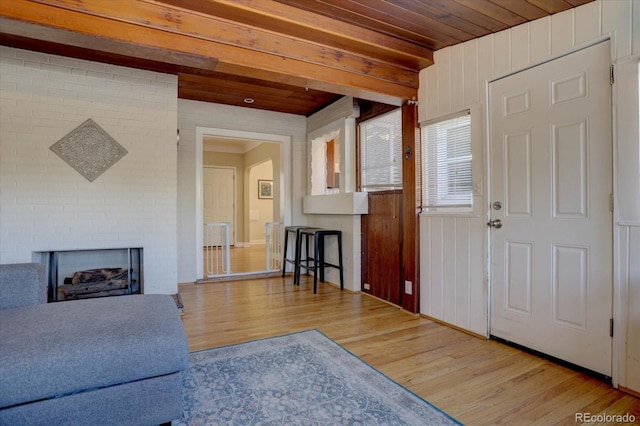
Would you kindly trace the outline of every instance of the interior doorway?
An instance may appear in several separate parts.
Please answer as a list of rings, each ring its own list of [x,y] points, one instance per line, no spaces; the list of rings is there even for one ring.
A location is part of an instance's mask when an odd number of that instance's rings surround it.
[[[205,169],[211,167],[236,169],[235,176],[232,183],[235,193],[233,204],[233,221],[223,221],[234,223],[229,248],[230,267],[223,272],[229,275],[247,275],[267,272],[274,267],[267,263],[268,256],[273,257],[273,249],[267,250],[269,238],[266,234],[266,222],[271,226],[288,222],[289,216],[290,195],[284,190],[288,186],[290,171],[288,167],[290,155],[291,137],[286,136],[211,128],[197,128],[196,142],[197,158],[196,173],[197,195],[196,226],[197,280],[209,278],[207,271],[207,256],[210,248],[204,247],[206,241],[203,230],[208,222],[206,211],[207,204],[211,204],[204,179]]]

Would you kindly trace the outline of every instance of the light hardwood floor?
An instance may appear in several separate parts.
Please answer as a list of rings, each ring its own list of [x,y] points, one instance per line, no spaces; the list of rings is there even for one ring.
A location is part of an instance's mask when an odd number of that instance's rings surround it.
[[[640,422],[640,399],[618,391],[607,384],[546,360],[500,343],[472,336],[407,312],[367,295],[344,292],[328,284],[321,284],[317,295],[313,295],[311,279],[303,275],[300,288],[293,285],[291,277],[181,285],[179,290],[184,306],[183,321],[188,339],[190,350],[194,351],[316,328],[369,364],[467,425],[531,425],[574,425],[576,413],[605,414],[632,414]]]
[[[265,271],[266,267],[266,244],[253,244],[249,247],[231,247],[230,252],[230,264],[232,274],[243,273],[249,273]],[[204,275],[207,276],[207,249],[204,247],[203,259]]]

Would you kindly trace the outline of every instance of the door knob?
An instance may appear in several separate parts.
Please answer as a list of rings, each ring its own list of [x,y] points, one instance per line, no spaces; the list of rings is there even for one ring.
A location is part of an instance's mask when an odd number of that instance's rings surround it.
[[[496,219],[488,222],[487,225],[493,227],[497,229],[499,229],[502,227],[502,223],[500,219]]]

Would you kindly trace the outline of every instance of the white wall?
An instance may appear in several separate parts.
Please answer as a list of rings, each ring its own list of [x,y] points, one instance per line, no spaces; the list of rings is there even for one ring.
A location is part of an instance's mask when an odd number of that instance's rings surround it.
[[[273,199],[264,199],[259,198],[258,183],[259,180],[273,180],[273,166],[272,161],[267,161],[250,168],[249,190],[249,197],[250,201],[249,210],[250,234],[250,244],[266,244],[266,232],[265,223],[273,221],[273,207],[274,203]]]
[[[640,3],[636,0],[598,0],[583,6],[478,39],[437,51],[434,58],[435,65],[420,71],[419,118],[421,122],[468,108],[479,108],[482,122],[486,121],[486,102],[487,82],[496,78],[572,51],[589,43],[608,37],[612,40],[612,62],[620,69],[640,57]],[[488,311],[485,262],[473,263],[469,256],[459,257],[455,253],[470,253],[472,258],[486,259],[486,217],[440,217],[422,216],[421,221],[421,313],[447,322],[482,335],[488,335]],[[614,283],[614,298],[617,302],[614,308],[619,333],[614,339],[614,384],[618,378],[620,385],[640,391],[640,342],[640,318],[636,307],[640,305],[640,280],[637,256],[640,251],[640,206],[637,201],[640,194],[640,177],[638,127],[638,113],[614,120],[614,151],[617,156],[616,170],[619,178],[614,189],[618,204],[624,206],[624,221],[618,220],[616,231],[619,242],[615,250],[617,268]],[[614,114],[627,109],[625,104],[638,105],[637,72],[633,84],[633,73],[620,72],[614,86]],[[473,141],[484,150],[487,144],[485,131],[482,138]],[[461,271],[454,286],[450,280],[454,271]],[[484,182],[486,187],[486,166],[483,166]],[[483,206],[488,204],[483,195]],[[636,299],[627,301],[627,295]]]
[[[285,198],[289,195],[279,192],[282,177],[281,171],[281,149],[285,149],[282,143],[264,143],[244,153],[245,181],[243,193],[248,210],[243,218],[246,222],[244,227],[248,230],[246,244],[266,242],[266,233],[265,222],[283,221],[280,209],[282,204],[280,199]],[[273,199],[258,199],[257,192],[257,179],[273,179]],[[264,172],[257,175],[254,181],[249,178],[249,173],[253,174],[255,166],[264,168]],[[259,222],[251,222],[251,211],[257,208],[260,210],[259,217]],[[274,170],[278,172],[274,176]]]
[[[343,270],[344,288],[353,292],[357,292],[361,291],[361,224],[360,215],[343,214],[308,214],[307,225],[327,229],[340,230],[342,235],[343,261]],[[338,252],[337,239],[334,237],[326,237],[325,244],[325,250],[326,262],[338,265]],[[325,280],[336,285],[340,283],[338,269],[329,267],[325,269]]]
[[[307,173],[306,118],[302,116],[186,100],[178,100],[178,124],[180,131],[180,141],[178,152],[178,282],[183,283],[196,281],[197,271],[196,234],[197,190],[196,173],[198,153],[196,151],[196,132],[199,127],[234,130],[245,132],[289,136],[292,140],[289,164],[282,164],[279,179],[284,179],[284,169],[290,170],[291,179],[290,187],[286,188],[285,212],[281,212],[281,216],[285,218],[285,224],[304,224],[304,217],[302,213],[302,197],[306,191]]]
[[[31,262],[33,252],[44,251],[128,247],[144,247],[145,293],[177,293],[176,213],[176,179],[177,77],[169,75],[91,62],[0,46],[0,263]],[[48,148],[88,118],[92,119],[129,152],[124,157],[93,182],[88,181]]]
[[[614,314],[618,344],[616,348],[619,356],[619,385],[640,392],[640,130],[640,103],[639,99],[640,95],[640,42],[636,41],[635,57],[624,58],[616,62],[616,83],[614,91],[614,123],[617,155],[614,181],[616,185],[616,203],[615,216],[617,224],[614,237],[617,241],[614,258],[618,265],[617,275],[614,285]],[[640,4],[636,4],[636,26],[640,26]],[[635,27],[636,37],[640,38],[640,28]]]

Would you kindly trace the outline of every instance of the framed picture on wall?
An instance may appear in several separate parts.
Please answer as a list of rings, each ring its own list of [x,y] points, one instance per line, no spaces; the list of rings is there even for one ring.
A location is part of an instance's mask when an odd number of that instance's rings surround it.
[[[261,199],[272,199],[273,197],[273,181],[271,180],[258,180],[258,198]]]

